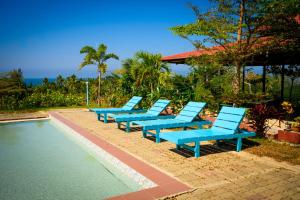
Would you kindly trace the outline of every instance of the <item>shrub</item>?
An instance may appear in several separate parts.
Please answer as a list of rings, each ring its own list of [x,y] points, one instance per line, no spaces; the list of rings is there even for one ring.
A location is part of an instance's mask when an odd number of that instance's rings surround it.
[[[266,137],[266,133],[268,129],[268,127],[266,123],[267,121],[267,119],[271,118],[277,112],[275,108],[273,106],[269,106],[265,104],[258,104],[256,105],[250,109],[249,115],[250,121],[251,119],[253,121],[253,125],[256,130],[257,135],[260,137]]]
[[[69,94],[64,94],[57,91],[51,92],[47,91],[46,93],[37,93],[35,92],[33,93],[22,101],[22,107],[26,108],[43,107],[51,107],[68,106],[72,106],[81,105],[85,98],[81,95]]]

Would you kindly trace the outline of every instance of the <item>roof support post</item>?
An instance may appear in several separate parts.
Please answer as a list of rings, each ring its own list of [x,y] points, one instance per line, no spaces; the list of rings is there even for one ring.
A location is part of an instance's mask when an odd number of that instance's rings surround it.
[[[284,81],[285,67],[286,66],[282,65],[281,70],[281,100],[285,99],[284,98]]]
[[[265,93],[266,91],[266,65],[263,66],[262,82],[262,92]]]

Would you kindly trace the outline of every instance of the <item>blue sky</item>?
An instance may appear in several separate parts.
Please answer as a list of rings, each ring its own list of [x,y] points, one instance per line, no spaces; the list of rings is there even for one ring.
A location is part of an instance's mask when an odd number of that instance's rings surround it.
[[[36,77],[55,77],[59,74],[66,76],[73,74],[73,73],[80,77],[96,77],[96,66],[89,66],[81,71],[78,71],[78,66],[84,56],[79,54],[80,48],[86,45],[90,45],[96,47],[100,43],[105,43],[108,47],[108,52],[112,52],[116,54],[120,57],[120,61],[112,61],[108,62],[110,72],[121,66],[121,60],[128,58],[133,56],[135,52],[141,50],[168,55],[193,50],[194,48],[189,42],[173,34],[169,29],[172,26],[189,23],[194,21],[195,17],[192,11],[187,4],[192,3],[206,9],[208,6],[208,0],[151,0],[147,1],[131,0],[113,0],[83,1],[75,0],[71,1],[43,0],[22,0],[18,1],[14,0],[0,0],[0,71],[8,71],[15,68],[22,68],[25,77],[29,78]],[[184,73],[188,70],[186,67],[179,65],[172,68],[175,72]]]

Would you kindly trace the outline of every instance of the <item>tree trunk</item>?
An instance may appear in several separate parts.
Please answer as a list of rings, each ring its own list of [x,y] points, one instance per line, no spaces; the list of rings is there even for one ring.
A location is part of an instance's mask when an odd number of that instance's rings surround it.
[[[238,30],[237,40],[238,46],[238,52],[241,52],[241,46],[242,32],[242,28],[244,12],[244,8],[245,0],[241,0],[240,5],[239,19]],[[236,63],[236,75],[235,79],[233,83],[233,88],[234,94],[238,94],[240,91],[240,74],[242,66],[241,61],[239,59],[241,58],[234,58],[237,59],[235,63]]]
[[[98,80],[98,105],[100,105],[101,91],[101,74],[102,76],[101,71],[99,71]]]
[[[241,77],[240,78],[241,71],[241,67],[242,67],[240,63],[237,67],[237,93],[241,92],[240,91],[240,87],[241,79],[240,81]]]
[[[238,30],[237,41],[240,45],[242,33],[242,25],[243,21],[244,9],[244,2],[245,4],[244,0],[241,0],[240,7],[239,19]]]
[[[233,86],[232,84],[234,94],[237,94],[235,95],[239,94],[240,90],[240,81],[241,83],[240,79],[241,79],[240,75],[242,66],[241,63],[237,62],[236,63],[236,72],[233,82]]]

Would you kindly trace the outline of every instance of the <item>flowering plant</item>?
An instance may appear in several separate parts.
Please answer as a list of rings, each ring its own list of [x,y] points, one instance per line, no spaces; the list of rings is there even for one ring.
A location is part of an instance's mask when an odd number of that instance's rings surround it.
[[[285,101],[281,104],[283,108],[288,114],[292,114],[294,111],[291,103],[287,101]]]
[[[274,106],[269,106],[265,104],[258,104],[256,105],[250,109],[249,116],[249,117],[251,120],[258,136],[261,137],[266,137],[267,132],[269,128],[268,123],[267,125],[267,120],[273,116],[277,113],[277,111]]]
[[[286,115],[286,120],[290,120],[291,115],[294,111],[294,110],[291,103],[287,101],[285,101],[281,104],[283,109],[284,111],[285,109]]]

